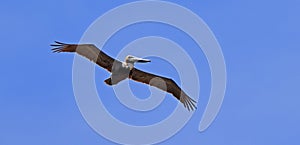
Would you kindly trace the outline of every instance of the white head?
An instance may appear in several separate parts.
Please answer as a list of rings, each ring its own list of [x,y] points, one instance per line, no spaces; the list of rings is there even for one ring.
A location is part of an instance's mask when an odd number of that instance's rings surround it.
[[[134,67],[134,63],[138,62],[141,63],[151,62],[151,60],[147,59],[139,58],[131,55],[127,55],[129,56],[126,56],[125,61],[126,65],[132,69]]]

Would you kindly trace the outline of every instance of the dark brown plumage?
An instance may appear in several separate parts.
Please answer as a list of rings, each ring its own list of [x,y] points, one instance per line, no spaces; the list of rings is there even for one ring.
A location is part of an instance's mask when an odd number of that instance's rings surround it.
[[[132,80],[150,85],[172,94],[175,97],[190,111],[196,109],[196,102],[185,93],[172,79],[160,76],[146,72],[140,70],[134,67],[130,70],[123,69],[115,71],[114,68],[121,68],[122,62],[114,59],[98,49],[95,45],[91,44],[67,44],[55,41],[55,44],[50,45],[53,46],[52,51],[56,53],[65,52],[75,52],[84,57],[88,59],[112,73],[111,77],[105,80],[105,83],[109,85],[114,85],[123,80],[127,78]]]

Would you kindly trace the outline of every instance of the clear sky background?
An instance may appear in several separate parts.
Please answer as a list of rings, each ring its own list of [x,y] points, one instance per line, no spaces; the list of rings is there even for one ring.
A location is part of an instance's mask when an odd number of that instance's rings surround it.
[[[213,124],[204,132],[198,133],[198,125],[207,102],[210,88],[210,72],[204,55],[198,49],[196,44],[184,33],[166,25],[148,23],[133,25],[123,29],[112,37],[103,48],[110,55],[115,57],[120,49],[130,42],[140,37],[152,35],[166,37],[182,45],[196,62],[201,82],[201,89],[199,107],[187,125],[178,134],[160,144],[169,145],[179,144],[200,145],[295,145],[300,143],[299,137],[300,133],[300,95],[299,91],[300,73],[299,59],[300,55],[299,43],[300,39],[300,1],[294,0],[280,1],[262,0],[231,0],[227,1],[207,0],[189,0],[181,1],[169,0],[191,10],[202,18],[215,34],[222,48],[226,62],[228,79],[225,99],[220,112]],[[115,144],[95,133],[87,124],[81,115],[76,104],[72,88],[72,72],[73,54],[51,54],[49,44],[56,40],[71,43],[77,43],[85,31],[92,22],[107,11],[120,5],[133,1],[67,0],[59,0],[45,1],[29,0],[25,1],[3,0],[0,6],[0,39],[1,43],[0,64],[0,145],[82,145]],[[101,68],[97,68],[96,73],[97,88],[105,93],[105,98],[101,98],[112,115],[122,121],[137,125],[152,124],[166,117],[172,110],[177,103],[172,97],[167,97],[159,107],[148,115],[128,110],[115,98],[111,89],[102,83],[110,75]],[[151,64],[136,66],[142,69],[147,70],[179,80],[178,75],[170,64],[155,58]],[[148,87],[131,82],[132,88],[140,98],[149,95]],[[167,68],[167,72],[161,69],[155,69],[156,66]]]

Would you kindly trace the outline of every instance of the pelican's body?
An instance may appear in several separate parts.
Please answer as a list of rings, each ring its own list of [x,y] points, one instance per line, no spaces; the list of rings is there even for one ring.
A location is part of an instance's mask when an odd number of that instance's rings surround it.
[[[129,77],[130,73],[130,71],[134,68],[134,64],[138,62],[138,63],[142,63],[151,62],[151,60],[140,58],[131,55],[127,55],[123,63],[121,65],[115,62],[112,68],[112,72],[111,77],[105,80],[106,84],[110,85],[114,85],[118,83],[123,80],[124,80]]]

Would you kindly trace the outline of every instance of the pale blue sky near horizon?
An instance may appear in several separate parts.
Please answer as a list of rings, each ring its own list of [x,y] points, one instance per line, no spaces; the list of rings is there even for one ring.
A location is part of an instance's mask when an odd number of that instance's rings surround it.
[[[300,35],[300,1],[292,0],[285,1],[257,0],[202,1],[190,0],[186,1],[170,0],[168,1],[181,5],[191,10],[204,20],[213,32],[221,45],[226,62],[227,74],[227,89],[223,105],[217,118],[205,132],[198,132],[198,125],[207,102],[210,88],[210,74],[207,62],[197,45],[184,33],[166,25],[154,23],[147,23],[132,25],[123,29],[114,35],[105,45],[103,49],[110,55],[115,57],[118,51],[128,43],[140,37],[154,35],[168,38],[183,46],[195,61],[201,82],[201,92],[197,110],[185,127],[178,134],[159,144],[166,145],[182,144],[197,145],[278,145],[286,144],[291,145],[299,145],[300,124],[300,100],[299,96],[300,68],[299,61],[300,51],[299,47]],[[85,1],[81,0],[72,1],[68,0],[39,1],[35,0],[21,1],[2,1],[0,6],[1,30],[0,36],[2,44],[0,58],[1,73],[0,78],[0,145],[17,145],[21,144],[40,145],[81,145],[116,144],[100,136],[89,127],[81,115],[75,101],[72,86],[72,74],[73,54],[55,54],[51,53],[49,44],[56,40],[69,43],[77,43],[82,35],[92,22],[109,10],[126,3],[134,1],[126,0],[105,1],[89,0]],[[167,97],[159,108],[148,115],[128,110],[118,102],[112,93],[111,88],[106,86],[103,82],[109,75],[104,69],[96,67],[96,77],[97,89],[105,92],[108,98],[101,98],[113,115],[125,122],[136,124],[150,124],[160,120],[168,115],[177,102],[171,97]],[[154,57],[153,63],[145,65],[138,65],[139,68],[151,71],[174,78],[178,82],[178,75],[170,64]],[[134,93],[139,97],[149,93],[147,87],[132,82],[132,88],[136,88]],[[167,72],[160,68],[167,68]]]

